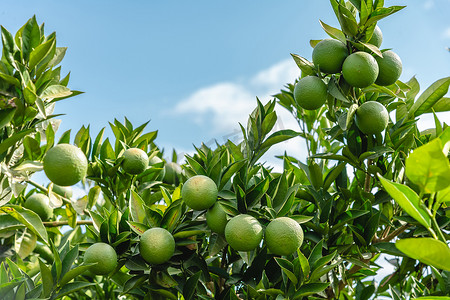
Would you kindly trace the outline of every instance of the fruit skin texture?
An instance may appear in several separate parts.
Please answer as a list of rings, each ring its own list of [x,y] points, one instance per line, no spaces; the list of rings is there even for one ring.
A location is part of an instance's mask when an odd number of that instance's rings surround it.
[[[217,233],[222,235],[224,234],[226,225],[228,221],[227,219],[227,215],[220,204],[217,201],[212,207],[207,210],[206,215],[206,221],[209,228],[213,231]]]
[[[61,186],[71,186],[83,179],[86,175],[88,164],[86,157],[82,150],[75,146],[70,144],[58,144],[49,150],[46,154],[43,160],[44,171],[49,179],[54,183]]]
[[[394,52],[389,50],[382,53],[384,58],[378,57],[375,58],[378,64],[379,68],[379,73],[375,83],[382,86],[387,86],[395,83],[399,78],[402,72],[402,63],[400,57]]]
[[[84,255],[84,263],[99,263],[94,265],[89,269],[93,274],[98,275],[106,275],[112,272],[116,268],[117,264],[117,255],[113,247],[108,244],[99,242],[101,243],[96,243],[90,246],[86,251]]]
[[[380,28],[379,28],[377,24],[375,27],[371,38],[368,42],[369,43],[373,45],[374,45],[379,48],[381,46],[383,38],[382,32]]]
[[[319,108],[326,102],[327,98],[327,87],[325,83],[319,78],[314,76],[306,76],[298,81],[294,89],[294,98],[298,105],[303,108],[307,110],[314,110]]]
[[[363,104],[357,109],[356,114],[356,125],[363,133],[368,134],[377,134],[382,132],[387,127],[389,120],[389,115],[387,110],[381,103],[374,101],[368,101]]]
[[[141,236],[139,245],[140,253],[144,260],[151,264],[161,264],[166,262],[173,256],[175,249],[175,241],[171,233],[165,229],[157,227],[153,227],[144,232]]]
[[[54,184],[53,183],[52,191],[57,194],[66,198],[71,198],[73,194],[73,192],[72,187],[68,186],[61,186]]]
[[[377,62],[373,56],[368,53],[360,51],[361,52],[356,52],[348,56],[345,60],[343,64],[342,71],[344,78],[349,84],[355,87],[363,88],[369,86],[375,82],[378,76],[379,70]]]
[[[265,235],[265,241],[270,252],[276,255],[282,255],[286,256],[292,254],[302,245],[304,236],[301,226],[294,220],[288,217],[280,217],[272,220],[266,228]]]
[[[218,194],[218,190],[216,185],[214,181],[208,177],[203,175],[197,175],[188,179],[183,186],[181,192],[182,198],[187,206],[195,210],[202,210],[207,209],[213,206],[217,199]]]
[[[50,219],[53,215],[53,209],[48,205],[50,205],[50,201],[48,197],[46,195],[38,193],[39,194],[34,194],[26,199],[24,206],[26,208],[31,210],[37,214],[38,214],[40,218],[44,221]]]
[[[137,148],[131,148],[124,151],[123,155],[124,161],[123,159],[122,167],[125,172],[129,174],[136,175],[141,173],[144,172],[147,167],[149,163],[149,161],[147,153],[141,149]]]
[[[252,216],[245,214],[241,214],[236,216],[229,220],[225,228],[225,237],[227,241],[232,248],[237,251],[249,251],[254,250],[258,246],[262,239],[263,235],[263,229],[261,225],[257,219]]]
[[[319,67],[320,71],[325,73],[332,74],[338,73],[341,71],[343,62],[348,55],[348,50],[346,46],[341,42],[337,40],[333,39],[324,39],[317,44],[314,48],[312,55],[312,59],[315,65]]]

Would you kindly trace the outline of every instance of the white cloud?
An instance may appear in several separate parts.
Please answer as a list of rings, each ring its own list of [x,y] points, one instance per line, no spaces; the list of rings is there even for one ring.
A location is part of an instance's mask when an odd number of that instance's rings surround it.
[[[256,106],[256,96],[264,103],[273,98],[272,95],[278,93],[286,83],[292,83],[300,74],[299,69],[292,60],[285,60],[266,69],[247,79],[236,82],[225,82],[202,88],[178,103],[172,113],[176,115],[189,115],[196,123],[204,125],[209,128],[212,134],[222,136],[216,139],[220,144],[228,139],[237,142],[242,138],[238,124],[239,122],[245,127],[249,115]],[[306,157],[306,152],[304,144],[299,137],[276,145],[263,156],[262,161],[267,161],[268,165],[274,166],[277,171],[282,171],[282,162],[273,156],[281,155],[285,152],[300,159]],[[278,121],[275,126],[276,130],[288,129],[299,130],[297,122],[288,111],[280,106],[276,106]]]
[[[239,122],[245,125],[248,116],[256,106],[256,97],[265,102],[271,98],[270,96],[278,92],[286,83],[294,81],[299,74],[299,69],[292,60],[286,60],[258,73],[250,79],[239,82],[228,82],[220,83],[200,89],[189,96],[177,104],[174,111],[175,115],[185,114],[189,114],[196,123],[209,125],[213,134],[228,134],[238,127]]]
[[[176,105],[175,110],[175,114],[190,114],[197,123],[202,124],[206,124],[214,126],[211,128],[214,133],[221,133],[237,126],[238,122],[243,122],[254,107],[255,105],[255,96],[243,86],[233,83],[220,83],[215,85],[203,88],[197,91]]]

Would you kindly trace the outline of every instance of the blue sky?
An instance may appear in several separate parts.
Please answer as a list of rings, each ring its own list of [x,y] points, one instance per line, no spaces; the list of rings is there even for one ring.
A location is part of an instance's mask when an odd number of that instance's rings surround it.
[[[244,122],[255,105],[256,95],[265,102],[286,83],[294,81],[300,73],[288,53],[296,53],[310,59],[312,51],[308,40],[327,37],[318,23],[319,19],[333,26],[338,25],[328,1],[205,1],[85,1],[38,1],[4,0],[0,9],[0,23],[13,33],[35,13],[39,23],[45,22],[47,35],[56,30],[58,46],[68,46],[68,51],[62,65],[65,72],[71,71],[70,88],[85,91],[83,95],[59,103],[55,113],[65,113],[59,133],[71,128],[75,132],[83,125],[91,124],[93,135],[115,118],[122,120],[126,115],[136,126],[151,119],[148,130],[160,130],[156,142],[170,153],[173,147],[182,152],[193,151],[192,143],[196,145],[216,139],[220,142],[234,134],[239,122]],[[378,23],[384,34],[383,48],[391,48],[401,56],[404,68],[402,79],[407,80],[415,74],[423,88],[438,79],[450,75],[450,54],[445,48],[450,45],[450,0],[402,1],[385,0],[386,5],[409,5],[406,9]],[[286,147],[294,156],[304,159],[304,152],[297,142],[283,144],[272,154],[280,154]],[[277,127],[297,129],[294,122],[279,108],[282,120]],[[448,122],[450,115],[440,117]]]

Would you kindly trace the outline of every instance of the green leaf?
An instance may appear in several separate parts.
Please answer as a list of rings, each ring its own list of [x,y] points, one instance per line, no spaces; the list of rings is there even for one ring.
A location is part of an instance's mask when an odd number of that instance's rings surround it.
[[[447,93],[449,88],[450,82],[450,77],[446,77],[441,79],[440,79],[435,82],[424,91],[418,98],[412,106],[409,111],[409,117],[411,118],[419,116],[427,111]]]
[[[62,276],[62,278],[58,284],[59,286],[63,287],[73,279],[82,274],[86,271],[90,269],[92,265],[96,265],[94,264],[83,264],[81,265],[76,267],[70,270]]]
[[[242,160],[236,161],[232,163],[225,168],[221,177],[220,183],[218,187],[219,191],[223,189],[223,188],[235,173],[239,171],[245,164],[248,161],[244,159]]]
[[[43,224],[41,218],[37,214],[30,210],[21,207],[17,205],[11,205],[7,206],[0,207],[0,211],[4,212],[8,214],[18,220],[39,237],[48,245],[48,237],[47,232]]]
[[[386,17],[406,7],[407,6],[392,6],[387,8],[383,7],[378,7],[371,13],[370,14],[368,19],[366,22],[365,27],[369,27],[369,26]],[[382,3],[385,1],[381,1],[378,3]]]
[[[56,43],[55,38],[53,38],[38,46],[30,53],[30,57],[28,65],[30,70],[31,70],[35,67],[51,52],[53,47],[55,47]]]
[[[165,211],[163,217],[161,221],[161,227],[166,228],[169,232],[173,232],[175,228],[183,213],[183,203],[181,199],[174,201]]]
[[[291,281],[295,284],[293,285],[297,284],[298,280],[294,273],[294,265],[288,260],[283,258],[275,257],[274,259],[281,268],[282,270],[286,275],[289,279]]]
[[[329,283],[309,283],[300,287],[296,293],[294,295],[293,299],[300,299],[303,297],[311,295],[322,292],[324,290],[331,284]]]
[[[379,174],[378,175],[380,181],[385,189],[396,202],[402,207],[405,212],[425,227],[429,229],[431,226],[431,219],[425,210],[421,207],[420,202],[421,201],[419,197],[412,189],[407,186],[397,183],[392,182],[386,179]]]
[[[292,54],[291,52],[291,55],[293,58],[295,62],[302,72],[302,74],[307,75],[315,75],[314,65],[306,59],[296,54]]]
[[[6,236],[11,235],[17,231],[19,229],[25,228],[25,225],[24,225],[20,222],[11,216],[9,215],[2,215],[0,219],[0,236]]]
[[[410,257],[420,261],[428,265],[430,265],[442,270],[450,271],[450,250],[449,246],[445,243],[435,239],[431,238],[406,238],[408,239],[403,239],[396,242],[396,247],[401,251]]]
[[[1,154],[7,151],[13,146],[14,146],[16,142],[20,140],[27,135],[34,131],[34,129],[26,129],[28,130],[21,131],[6,139],[2,142],[0,144],[0,154]]]
[[[27,257],[32,253],[36,245],[37,240],[37,236],[31,230],[31,232],[27,229],[25,230],[16,232],[14,245],[15,251],[20,258],[23,259]]]
[[[319,21],[321,26],[327,34],[331,37],[340,41],[345,44],[346,44],[346,38],[344,34],[341,30],[338,29],[328,25],[320,20]]]
[[[4,81],[8,83],[13,85],[18,88],[21,88],[21,84],[19,80],[16,78],[10,75],[2,73],[0,73],[0,78]]]
[[[6,109],[1,109],[0,112],[0,129],[8,125],[13,118],[16,110],[15,108],[10,108]]]
[[[86,287],[97,285],[97,283],[92,283],[77,281],[75,281],[67,284],[61,288],[59,292],[54,296],[50,299],[56,299],[61,298],[64,296],[82,289],[88,288]]]
[[[436,112],[445,112],[450,111],[450,98],[448,97],[442,97],[431,107],[425,112],[423,113],[432,113],[433,111]]]
[[[129,208],[131,216],[131,219],[135,222],[140,223],[144,223],[145,217],[146,217],[144,205],[144,201],[142,199],[135,191],[131,191],[131,193],[129,203]]]
[[[367,48],[379,57],[383,57],[382,53],[379,48],[374,45],[369,43],[360,42],[358,42],[362,45]]]
[[[145,224],[129,221],[127,221],[128,224],[133,231],[140,236],[141,235],[147,230],[149,229],[149,226],[145,225]]]
[[[39,95],[43,99],[52,99],[66,97],[71,95],[72,91],[66,87],[61,85],[52,85],[48,87]]]
[[[271,147],[273,145],[284,141],[300,135],[301,134],[297,132],[289,129],[285,129],[287,130],[282,130],[275,132],[268,137],[262,144],[260,147],[262,149],[267,149]]]
[[[50,268],[40,259],[39,260],[39,264],[41,273],[41,277],[43,288],[43,295],[45,298],[49,297],[53,289],[53,283],[54,281],[51,272]]]
[[[202,273],[202,271],[199,271],[189,278],[183,288],[183,293],[184,299],[189,300],[194,299],[194,295],[196,290],[197,284]]]
[[[341,25],[342,31],[349,36],[353,36],[352,37],[356,35],[358,31],[358,27],[356,19],[352,13],[343,5],[339,3],[338,8],[338,18],[339,22]]]
[[[25,59],[27,59],[31,51],[39,45],[41,37],[40,30],[38,25],[36,21],[36,17],[34,15],[33,17],[29,19],[25,25],[21,28],[21,38],[22,52]]]
[[[450,185],[450,164],[446,154],[444,154],[441,139],[435,139],[428,143],[415,149],[407,158],[405,163],[406,167],[405,173],[409,180],[420,187],[425,193],[432,193],[444,189]]]

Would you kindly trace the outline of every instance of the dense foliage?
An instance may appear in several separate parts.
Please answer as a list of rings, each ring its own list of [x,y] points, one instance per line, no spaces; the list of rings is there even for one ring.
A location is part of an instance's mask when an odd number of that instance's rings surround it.
[[[450,77],[438,80],[422,92],[415,77],[385,86],[374,84],[361,88],[349,86],[339,71],[329,75],[300,55],[292,54],[303,76],[316,76],[326,84],[326,103],[313,111],[304,109],[294,100],[294,84],[289,84],[266,105],[258,101],[245,126],[241,125],[243,139],[239,142],[195,147],[195,155],[186,155],[182,166],[174,150],[170,163],[156,143],[157,131],[146,131],[147,123],[136,127],[126,119],[122,124],[118,119],[109,124],[112,134],[106,138],[106,128],[92,135],[88,127],[83,127],[74,135],[68,130],[54,139],[59,123],[52,111],[57,102],[81,93],[68,89],[69,75],[62,77],[59,66],[67,49],[56,45],[56,33],[46,35],[34,16],[14,35],[1,27],[3,48],[0,72],[0,299],[117,299],[121,297],[128,299],[356,299],[361,300],[377,298],[407,299],[430,295],[437,297],[421,299],[448,299],[450,292],[449,206],[450,200],[450,128],[434,113],[450,110],[450,99],[445,97],[450,84]],[[229,219],[242,213],[256,218],[264,230],[275,218],[288,217],[300,224],[304,235],[303,244],[292,254],[284,256],[271,254],[264,239],[252,251],[237,251],[228,245],[224,235],[213,232],[206,223],[206,210],[192,210],[182,199],[183,184],[195,175],[206,175],[217,185],[219,203]],[[331,5],[342,28],[334,28],[322,22],[321,26],[330,37],[343,43],[349,52],[364,51],[381,58],[384,52],[370,42],[376,23],[403,8],[399,6],[384,7],[383,0],[331,1]],[[47,188],[31,179],[33,173],[43,170],[43,158],[55,144],[71,143],[82,149],[88,160],[87,175],[79,185],[85,192],[84,197],[74,197],[52,183]],[[169,260],[159,264],[150,263],[140,253],[140,236],[152,227],[162,227],[174,237],[175,249]],[[367,101],[380,102],[389,112],[388,126],[382,133],[364,134],[355,123],[358,108]],[[271,146],[292,138],[303,138],[307,147],[308,157],[294,157],[286,153],[279,156],[284,171],[276,172],[260,160]],[[95,264],[84,262],[85,249],[98,242],[111,245],[117,255],[117,264],[112,264],[113,271],[106,275],[94,275]],[[126,172],[123,153],[130,148],[141,148],[148,156],[149,165],[136,175]],[[45,221],[33,209],[25,207],[26,199],[37,193],[48,195],[52,212]],[[298,122],[299,128],[275,131],[277,105],[287,109]],[[421,133],[416,126],[419,116],[430,113],[434,115],[435,127]],[[391,264],[395,271],[377,282],[373,281],[382,262]],[[320,41],[310,41],[313,47]]]

